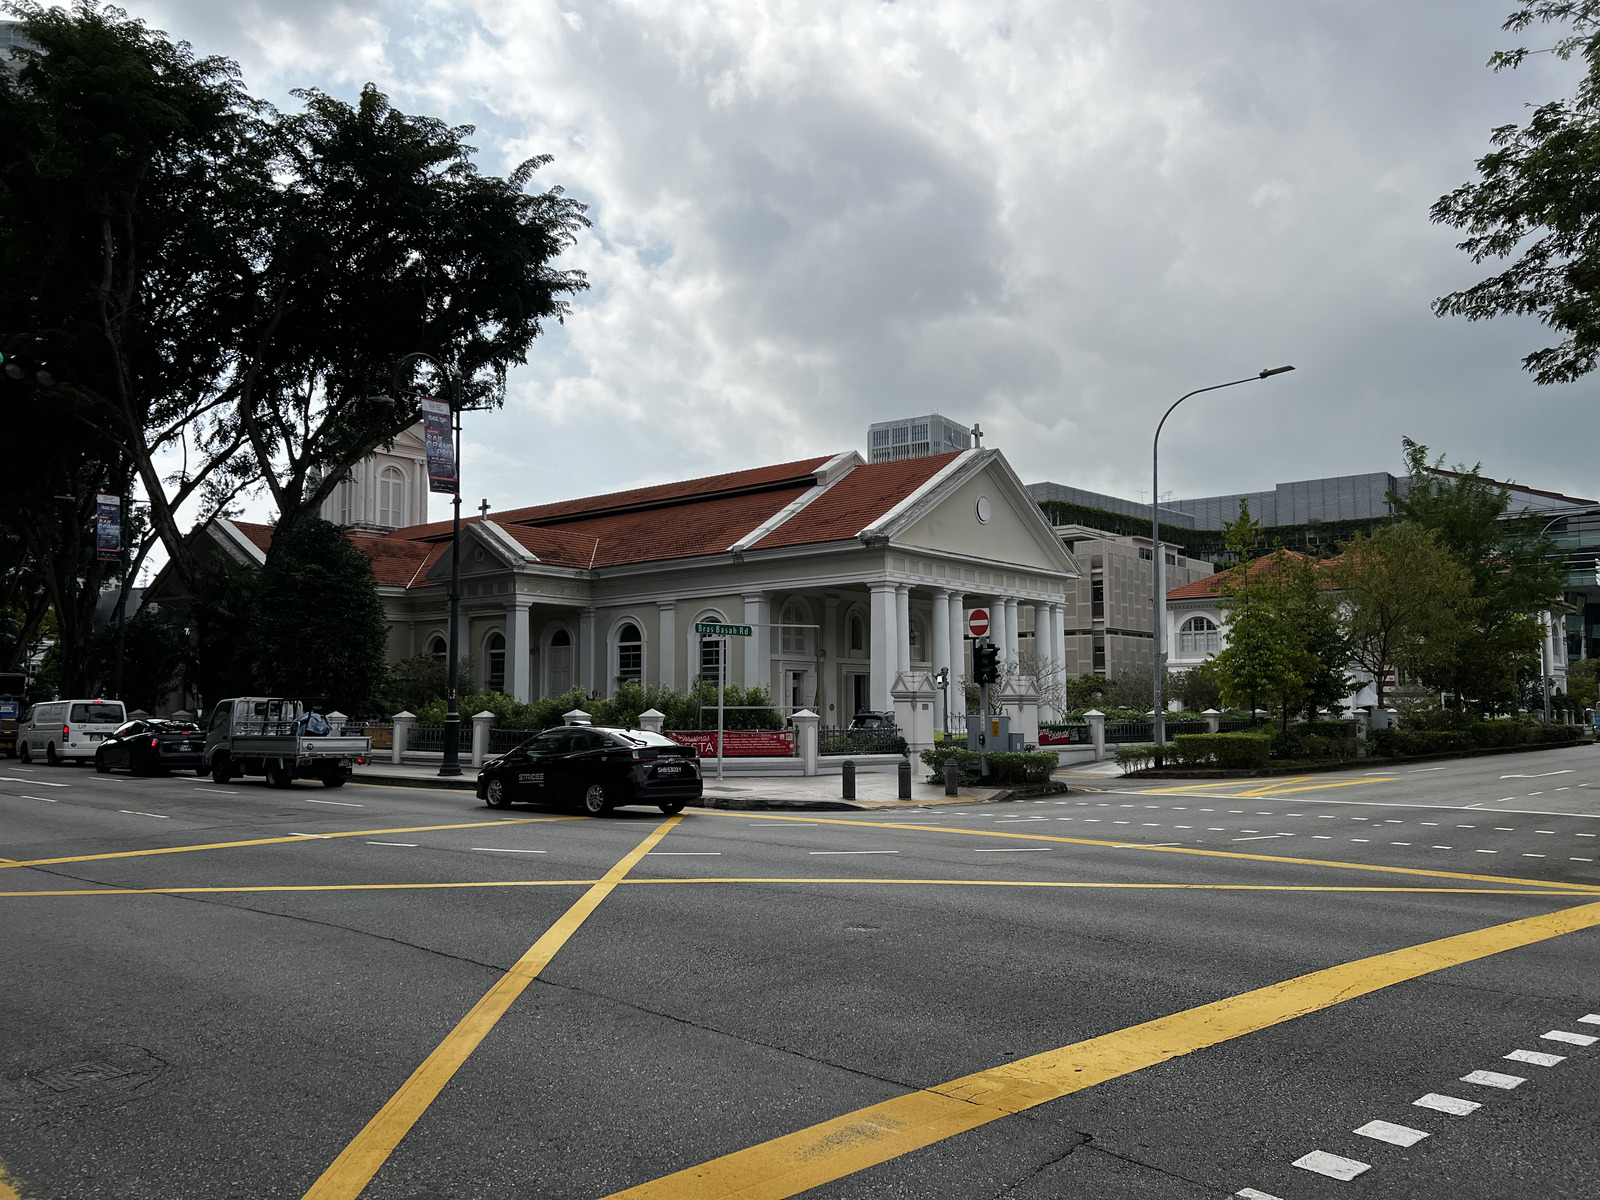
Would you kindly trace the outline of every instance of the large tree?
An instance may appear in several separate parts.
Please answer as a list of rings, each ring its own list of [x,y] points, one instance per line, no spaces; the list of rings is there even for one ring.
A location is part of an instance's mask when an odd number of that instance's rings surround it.
[[[1493,709],[1516,701],[1519,675],[1536,668],[1543,636],[1537,615],[1561,601],[1565,572],[1558,546],[1543,532],[1543,519],[1535,516],[1508,516],[1511,494],[1504,485],[1484,478],[1476,466],[1443,470],[1443,458],[1430,462],[1428,448],[1407,438],[1403,442],[1408,471],[1406,493],[1390,497],[1396,514],[1435,534],[1440,545],[1448,547],[1469,572],[1472,598],[1472,636],[1457,642],[1453,655],[1432,654],[1422,681],[1480,708]]]
[[[1572,97],[1552,100],[1535,108],[1525,124],[1503,124],[1490,133],[1494,149],[1477,161],[1478,181],[1462,185],[1433,204],[1432,220],[1467,232],[1459,246],[1477,263],[1511,260],[1506,270],[1435,301],[1435,312],[1478,320],[1506,314],[1533,315],[1561,336],[1561,341],[1528,354],[1522,364],[1542,384],[1569,382],[1592,372],[1600,361],[1600,0],[1520,0],[1502,28],[1521,34],[1539,26],[1554,26],[1546,46],[1520,46],[1493,54],[1489,63],[1496,71],[1518,67],[1530,54],[1548,50],[1560,59],[1580,58],[1587,67]]]
[[[1385,669],[1429,674],[1455,659],[1470,636],[1477,603],[1471,593],[1471,574],[1458,558],[1441,543],[1437,534],[1410,521],[1355,536],[1327,566],[1328,578],[1336,590],[1350,640],[1352,660],[1374,677],[1378,708],[1384,708]]]
[[[546,157],[531,158],[502,179],[476,170],[467,127],[397,112],[370,84],[354,105],[311,90],[296,93],[299,109],[282,113],[248,96],[232,61],[194,56],[189,46],[90,0],[65,10],[13,0],[27,40],[15,71],[0,71],[0,253],[9,286],[0,293],[0,341],[54,364],[61,383],[54,400],[113,441],[150,500],[150,525],[184,584],[196,587],[199,565],[182,534],[180,509],[206,519],[246,486],[264,481],[286,528],[313,514],[352,465],[418,419],[409,376],[392,406],[367,401],[388,389],[399,361],[414,350],[431,353],[460,377],[464,399],[498,403],[506,370],[522,360],[546,321],[567,315],[567,297],[587,285],[581,273],[553,266],[584,224],[583,207],[556,188],[533,194],[527,187]]]

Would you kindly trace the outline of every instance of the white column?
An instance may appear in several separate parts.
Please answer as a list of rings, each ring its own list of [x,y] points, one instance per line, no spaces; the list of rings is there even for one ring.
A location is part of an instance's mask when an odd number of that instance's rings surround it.
[[[659,601],[658,605],[659,613],[658,644],[658,682],[669,688],[676,687],[675,653],[676,645],[676,601]]]
[[[1006,611],[1005,602],[1002,597],[991,597],[987,603],[990,619],[989,637],[991,644],[999,649],[1002,661],[1006,658],[1007,650],[1006,627]]]
[[[576,671],[579,685],[591,694],[594,689],[595,676],[594,671],[595,611],[592,607],[580,610],[577,643],[574,648],[577,660]]]
[[[823,601],[823,612],[820,644],[823,658],[819,672],[817,710],[823,722],[830,726],[848,724],[841,711],[835,711],[835,707],[843,699],[839,693],[838,642],[839,628],[838,597],[826,596]]]
[[[910,647],[910,623],[909,602],[910,586],[901,584],[896,586],[896,670],[901,673],[909,674],[911,668]]]
[[[960,593],[951,593],[949,600],[949,650],[953,695],[958,684],[964,686],[965,672],[965,643],[966,615],[965,596]],[[951,708],[956,712],[964,712],[964,705],[954,702]]]
[[[1066,661],[1066,610],[1064,604],[1051,604],[1051,609],[1053,614],[1054,660],[1055,679],[1064,705],[1066,701],[1067,666]]]
[[[941,669],[952,668],[950,628],[950,597],[947,590],[937,588],[933,593],[931,636],[932,644],[930,658],[933,672],[936,677]]]
[[[531,657],[529,612],[530,598],[513,593],[506,609],[506,646],[506,683],[508,692],[515,700],[526,703],[531,699]]]
[[[1033,608],[1034,616],[1034,642],[1036,665],[1036,687],[1042,694],[1053,678],[1053,656],[1055,641],[1052,630],[1053,612],[1047,605],[1035,604]]]
[[[766,596],[762,593],[751,593],[743,596],[743,607],[744,623],[752,626],[752,636],[742,639],[744,655],[744,683],[746,687],[760,686],[771,690],[770,672],[770,652],[767,648],[769,631],[766,625]]]
[[[1003,655],[1008,660],[1014,662],[1019,658],[1019,603],[1014,597],[1005,601],[1006,618],[1005,629],[1006,639],[1004,643]]]
[[[869,692],[872,708],[876,711],[888,711],[894,707],[890,692],[894,671],[896,638],[895,623],[896,589],[892,583],[873,583],[871,587],[870,677]]]

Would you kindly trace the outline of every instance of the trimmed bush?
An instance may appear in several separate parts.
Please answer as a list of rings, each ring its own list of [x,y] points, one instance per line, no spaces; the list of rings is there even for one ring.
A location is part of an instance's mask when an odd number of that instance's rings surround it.
[[[1480,721],[1467,731],[1474,746],[1482,748],[1512,746],[1524,744],[1528,730],[1524,722],[1514,718]]]
[[[1151,764],[1159,747],[1153,744],[1131,745],[1117,747],[1114,752],[1115,760],[1125,774],[1145,768]]]
[[[1267,763],[1272,746],[1271,734],[1261,733],[1234,732],[1214,734],[1181,734],[1174,737],[1179,759],[1188,766],[1212,762],[1220,767],[1228,769],[1258,769]]]
[[[987,756],[991,782],[1014,785],[1047,783],[1060,762],[1055,751],[1032,751],[1028,752],[995,752]],[[945,762],[952,759],[957,763],[962,781],[970,784],[977,782],[978,755],[961,747],[936,746],[921,752],[920,758],[932,771],[928,782],[942,783]]]
[[[1369,737],[1381,754],[1390,757],[1458,752],[1470,749],[1472,745],[1471,734],[1462,731],[1387,729],[1369,731]]]
[[[944,765],[947,760],[955,759],[961,776],[975,777],[977,755],[965,749],[964,745],[953,745],[946,742],[920,752],[920,757],[924,764],[930,768],[931,773],[928,782],[939,783],[943,781]]]
[[[1558,744],[1579,742],[1584,727],[1577,725],[1553,725],[1551,726],[1535,726],[1527,730],[1526,740],[1527,744]]]

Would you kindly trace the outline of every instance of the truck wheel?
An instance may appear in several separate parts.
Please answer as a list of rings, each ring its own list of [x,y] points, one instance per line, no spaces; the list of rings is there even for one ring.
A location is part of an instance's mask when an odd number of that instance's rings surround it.
[[[30,748],[26,741],[21,741],[18,752],[21,762],[26,765],[31,764],[33,760]]]
[[[57,767],[63,764],[57,753],[53,742],[49,742],[46,748],[46,764],[52,767]]]
[[[226,753],[218,753],[213,759],[210,774],[214,783],[225,786],[233,777],[231,762]],[[203,774],[203,768],[196,771]]]
[[[589,786],[584,793],[582,800],[582,805],[584,812],[591,816],[604,816],[611,810],[603,786],[597,783]]]
[[[265,771],[265,778],[267,786],[271,788],[286,789],[292,785],[292,777],[287,767],[279,761],[267,765]]]
[[[322,782],[325,787],[332,788],[336,788],[344,786],[346,779],[343,774],[336,774],[332,775],[327,775],[322,777]]]
[[[509,792],[502,780],[498,779],[491,779],[487,785],[486,792],[486,803],[489,807],[501,809],[509,807],[511,801]]]

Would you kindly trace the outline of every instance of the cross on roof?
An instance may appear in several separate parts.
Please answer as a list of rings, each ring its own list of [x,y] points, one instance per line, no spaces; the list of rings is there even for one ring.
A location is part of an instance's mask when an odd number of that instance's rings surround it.
[[[975,422],[971,432],[973,439],[975,448],[981,448],[981,439],[983,435],[980,424]]]
[[[487,520],[490,508],[487,498],[484,498],[479,506],[480,520]]]

